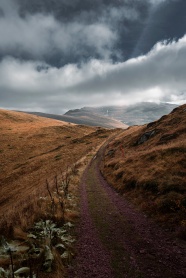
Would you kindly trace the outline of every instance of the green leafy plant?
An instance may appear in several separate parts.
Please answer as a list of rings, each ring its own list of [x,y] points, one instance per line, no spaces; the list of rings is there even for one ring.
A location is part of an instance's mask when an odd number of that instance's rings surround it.
[[[40,271],[41,270],[49,273],[55,270],[55,265],[56,258],[61,259],[62,265],[69,265],[73,256],[72,246],[75,240],[71,235],[71,229],[75,226],[70,222],[65,223],[65,206],[72,202],[73,197],[69,192],[69,187],[72,175],[76,175],[78,171],[77,168],[77,164],[73,164],[72,168],[68,167],[66,171],[61,174],[61,178],[56,174],[54,178],[54,182],[49,182],[46,178],[46,188],[48,195],[44,197],[40,197],[42,204],[39,209],[45,208],[44,212],[41,213],[41,220],[37,221],[27,233],[27,240],[23,241],[26,248],[23,252],[12,240],[10,245],[2,236],[0,243],[0,253],[4,253],[7,258],[10,258],[10,267],[0,268],[0,278],[16,278],[20,277],[31,278],[37,278]]]
[[[3,278],[8,278],[10,275],[10,271],[8,270],[3,269],[5,268],[0,267],[0,277]]]
[[[14,275],[14,270],[13,257],[12,252],[15,250],[13,250],[5,239],[6,238],[2,237],[1,242],[1,243],[4,253],[9,255],[10,259],[11,272],[12,278],[16,277]]]

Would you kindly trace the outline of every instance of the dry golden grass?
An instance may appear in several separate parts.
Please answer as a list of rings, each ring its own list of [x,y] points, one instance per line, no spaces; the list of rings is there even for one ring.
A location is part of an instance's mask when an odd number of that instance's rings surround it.
[[[130,127],[119,136],[108,147],[105,154],[104,162],[102,166],[102,171],[109,183],[113,185],[116,189],[127,196],[142,209],[167,225],[175,230],[180,229],[182,230],[186,228],[185,222],[186,208],[186,104],[176,109],[170,114],[153,123],[147,125]],[[153,135],[141,144],[139,140],[144,134],[148,134],[154,131]]]
[[[40,118],[40,117],[12,111],[0,110],[0,172],[0,233],[13,234],[14,227],[20,227],[23,231],[28,229],[37,219],[39,219],[45,208],[40,205],[39,196],[47,196],[48,194],[46,187],[46,177],[54,188],[54,177],[64,171],[66,171],[68,166],[72,166],[76,162],[85,156],[105,140],[107,136],[114,131],[84,126],[70,124],[55,120]]]
[[[52,240],[48,237],[40,241],[37,237],[33,239],[28,238],[28,233],[35,231],[34,223],[39,220],[50,220],[59,227],[64,227],[63,224],[69,222],[75,222],[79,215],[78,206],[79,184],[81,176],[88,162],[95,153],[97,149],[109,135],[115,131],[104,130],[104,129],[73,125],[16,112],[8,111],[0,111],[2,136],[0,164],[4,167],[0,177],[0,206],[1,210],[0,219],[0,240],[2,235],[9,238],[9,244],[13,240],[24,246],[26,245],[30,252],[33,246],[41,247],[42,252],[37,258],[29,255],[29,251],[19,251],[13,254],[13,262],[15,270],[24,266],[29,267],[37,276],[42,278],[49,277],[66,277],[66,267],[72,258],[73,254],[72,246],[68,247],[70,258],[61,258],[61,253],[56,249],[55,245],[60,243],[65,244],[61,238],[53,238]],[[50,246],[54,258],[51,274],[44,271],[45,256],[44,249],[45,245]],[[0,265],[5,269],[9,269],[10,257],[4,256],[0,256]],[[70,178],[69,189],[69,193],[66,197],[60,186],[65,182],[66,177]],[[73,236],[73,229],[67,228],[67,234]],[[50,198],[49,190],[51,194]]]
[[[103,143],[109,135],[115,132],[108,130],[64,123],[60,121],[52,120],[17,112],[0,110],[0,129],[1,133],[0,162],[1,167],[0,182],[0,235],[4,235],[9,237],[9,241],[15,239],[24,244],[32,241],[27,238],[28,234],[33,228],[33,224],[40,219],[49,219],[53,221],[60,227],[66,222],[74,222],[78,217],[78,187],[81,175],[88,162],[94,154],[99,145]],[[61,259],[60,254],[53,246],[51,251],[55,257],[51,273],[46,273],[42,270],[45,259],[42,254],[36,259],[20,260],[20,251],[13,259],[15,269],[24,266],[30,267],[34,273],[39,273],[39,277],[43,278],[48,277],[66,277],[66,259]],[[63,179],[68,172],[70,173],[69,198],[62,196],[62,201],[65,208],[63,212],[61,204],[59,196],[56,192],[56,175],[58,184],[62,184]],[[6,270],[10,263],[10,258],[1,257],[0,263]],[[54,210],[52,210],[51,201],[46,184],[46,178],[53,198]]]

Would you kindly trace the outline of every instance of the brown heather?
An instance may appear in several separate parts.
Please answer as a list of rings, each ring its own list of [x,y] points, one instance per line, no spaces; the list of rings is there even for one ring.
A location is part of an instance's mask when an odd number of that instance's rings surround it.
[[[65,222],[75,220],[78,216],[78,189],[80,178],[87,164],[93,156],[100,145],[112,134],[118,134],[108,145],[102,163],[101,170],[107,181],[136,205],[140,209],[144,211],[173,231],[182,239],[186,239],[186,194],[185,190],[186,164],[185,156],[186,142],[186,105],[183,105],[168,115],[155,122],[142,126],[134,126],[122,131],[97,128],[71,124],[17,112],[0,110],[0,235],[5,235],[12,239],[26,240],[28,230],[32,227],[34,222],[40,219],[46,220],[51,207],[51,203],[55,202],[55,212],[50,219],[61,225]],[[70,170],[72,175],[69,190],[76,200],[65,199],[65,212],[63,217],[58,195],[53,192],[57,191],[55,180],[56,176],[59,183],[63,180],[63,175]],[[52,245],[52,252],[55,258],[52,273],[39,272],[39,277],[65,277],[65,263],[61,263],[61,256]],[[41,264],[42,258],[32,262],[32,269]],[[1,266],[7,266],[11,262],[1,260]],[[52,193],[51,198],[47,188],[47,182]],[[46,197],[45,200],[39,197]]]
[[[51,186],[55,191],[55,184],[54,179],[56,175],[60,176],[62,172],[66,171],[68,167],[72,167],[77,162],[93,150],[105,140],[113,131],[103,129],[71,124],[55,120],[48,119],[13,111],[0,110],[0,234],[5,234],[11,236],[15,233],[18,228],[25,231],[34,224],[32,223],[45,215],[46,205],[38,198],[48,196],[46,185],[47,178]],[[68,212],[70,219],[73,215]]]
[[[154,122],[147,125],[130,127],[117,137],[107,148],[102,166],[102,170],[103,174],[109,183],[117,190],[128,197],[138,208],[142,209],[147,213],[166,226],[177,233],[180,237],[186,239],[186,105],[182,105],[171,113]]]

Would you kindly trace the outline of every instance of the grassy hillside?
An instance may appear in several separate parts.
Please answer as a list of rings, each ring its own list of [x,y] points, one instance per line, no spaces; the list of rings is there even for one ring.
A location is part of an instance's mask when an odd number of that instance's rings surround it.
[[[102,167],[102,172],[110,184],[114,186],[116,190],[127,196],[140,208],[179,234],[180,237],[186,237],[186,147],[186,105],[183,105],[175,109],[168,115],[164,116],[160,119],[147,125],[130,127],[125,131],[110,144],[106,150],[104,161]]]
[[[0,193],[0,266],[5,269],[0,269],[0,276],[5,274],[1,271],[9,271],[10,261],[13,261],[15,273],[21,271],[23,266],[27,268],[22,271],[29,271],[31,278],[33,273],[38,273],[36,277],[52,277],[59,278],[64,277],[65,271],[65,267],[71,260],[73,253],[71,246],[74,240],[71,234],[71,228],[73,225],[68,221],[73,221],[78,214],[77,201],[77,190],[80,177],[85,165],[91,158],[100,144],[116,131],[90,127],[81,125],[77,125],[18,112],[0,110]],[[9,252],[8,246],[13,251]],[[6,241],[2,236],[7,239],[8,243]]]
[[[46,178],[53,178],[55,174],[65,170],[83,157],[107,138],[112,131],[97,128],[93,128],[85,126],[69,124],[60,121],[52,120],[22,113],[2,110],[0,110],[0,163],[1,167],[0,180],[0,225],[2,229],[6,213],[6,225],[12,224],[16,217],[16,222],[24,226],[32,222],[35,217],[34,210],[35,197],[47,191],[45,182]],[[23,217],[22,210],[26,210],[27,206],[32,208],[30,217]]]

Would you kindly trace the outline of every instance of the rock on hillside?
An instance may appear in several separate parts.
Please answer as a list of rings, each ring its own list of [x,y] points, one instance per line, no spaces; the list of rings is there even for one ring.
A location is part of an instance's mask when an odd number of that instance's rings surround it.
[[[166,115],[156,121],[143,126],[138,126],[130,127],[126,130],[109,145],[106,150],[104,162],[102,169],[103,174],[109,183],[113,185],[115,189],[122,193],[127,195],[133,202],[160,221],[167,224],[177,232],[179,229],[181,236],[186,238],[186,224],[185,220],[186,204],[186,124],[186,104],[175,109],[168,115]]]

